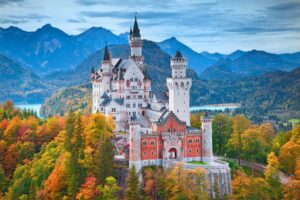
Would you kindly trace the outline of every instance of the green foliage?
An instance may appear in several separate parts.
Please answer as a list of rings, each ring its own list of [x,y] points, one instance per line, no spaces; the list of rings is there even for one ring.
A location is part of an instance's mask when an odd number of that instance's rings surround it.
[[[105,179],[105,183],[104,185],[99,187],[100,195],[99,200],[116,200],[118,199],[118,195],[119,187],[117,185],[116,179],[114,177],[110,176]]]
[[[110,140],[111,139],[105,138],[103,142],[102,143],[97,145],[94,156],[94,167],[93,165],[94,171],[96,176],[100,182],[101,183],[103,183],[106,177],[114,175],[113,174],[113,165],[114,151],[114,147]]]
[[[213,137],[213,149],[215,154],[218,155],[224,155],[226,149],[225,148],[228,141],[232,132],[232,123],[231,118],[224,114],[219,114],[214,117],[212,125]]]
[[[134,165],[130,168],[128,177],[127,182],[126,196],[126,200],[136,200],[140,199],[139,189],[138,178]]]

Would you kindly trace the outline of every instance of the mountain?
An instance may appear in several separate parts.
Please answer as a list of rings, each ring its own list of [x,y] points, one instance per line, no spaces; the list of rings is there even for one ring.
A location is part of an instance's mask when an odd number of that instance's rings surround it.
[[[283,71],[290,71],[294,69],[298,66],[297,65],[296,63],[289,62],[283,59],[279,56],[275,54],[268,53],[264,51],[252,50],[253,51],[246,52],[246,53],[235,60],[233,62],[231,67],[232,71],[240,74],[247,75],[255,75],[264,73],[270,71],[282,70]]]
[[[208,80],[233,80],[250,76],[258,76],[265,73],[273,71],[290,71],[294,69],[297,65],[297,64],[287,61],[282,58],[278,55],[269,53],[262,51],[253,50],[248,52],[245,52],[238,50],[227,56],[227,59],[222,59],[213,65],[209,67],[200,74],[200,78]]]
[[[74,39],[81,43],[85,45],[91,50],[95,51],[96,50],[102,49],[106,44],[110,45],[113,44],[118,45],[123,44],[127,44],[128,42],[128,37],[126,37],[126,33],[119,36],[118,36],[114,34],[110,31],[104,28],[100,27],[93,27],[89,29],[78,35],[73,36]]]
[[[291,62],[295,63],[300,64],[300,52],[294,52],[296,53],[291,53],[279,54],[280,57],[290,62]]]
[[[226,55],[219,53],[210,53],[206,51],[204,51],[199,54],[202,55],[212,60],[217,61],[226,57]]]
[[[45,73],[57,70],[67,70],[76,66],[82,61],[82,59],[91,53],[89,49],[84,47],[78,42],[62,31],[58,29],[53,27],[49,24],[47,24],[34,32],[26,32],[14,27],[11,27],[6,29],[2,29],[0,33],[0,52],[16,60],[29,66],[34,72],[41,73]]]
[[[232,60],[235,60],[245,54],[246,52],[239,50],[237,50],[233,52],[226,57],[229,58]]]
[[[45,84],[41,79],[30,70],[25,67],[21,64],[1,54],[0,55],[0,86],[1,90],[0,95],[0,102],[10,99],[17,103],[38,103],[42,101],[51,94],[54,88],[49,85]]]
[[[201,78],[205,80],[233,80],[241,77],[236,73],[231,71],[232,60],[228,58],[226,59],[221,58],[220,60],[219,60],[214,64],[206,69],[199,75],[200,77]]]
[[[215,63],[215,60],[213,59],[208,58],[196,52],[184,44],[179,41],[174,37],[172,37],[168,39],[161,42],[157,43],[162,50],[171,56],[175,56],[176,51],[181,51],[184,56],[188,58],[188,66],[192,68],[198,74],[205,70],[206,68]]]
[[[6,29],[0,28],[0,53],[1,53],[17,61],[30,67],[31,70],[41,75],[49,74],[56,71],[67,71],[76,67],[89,55],[104,46],[106,42],[109,44],[127,44],[127,40],[125,38],[126,33],[120,36],[115,35],[110,31],[100,27],[93,27],[78,35],[69,35],[57,28],[53,27],[49,24],[47,24],[33,32],[27,32],[15,27],[10,27]]]

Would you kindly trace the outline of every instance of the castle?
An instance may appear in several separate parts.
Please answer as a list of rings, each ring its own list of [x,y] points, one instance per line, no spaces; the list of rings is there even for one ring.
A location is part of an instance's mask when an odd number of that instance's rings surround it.
[[[187,168],[194,166],[190,164],[193,161],[201,161],[205,163],[204,167],[209,171],[209,174],[218,174],[221,176],[220,183],[227,185],[222,193],[229,193],[230,189],[230,171],[229,166],[214,162],[212,146],[212,121],[206,114],[201,118],[202,124],[202,129],[191,128],[190,123],[190,89],[192,84],[192,80],[186,76],[187,60],[179,51],[171,59],[172,77],[167,78],[168,100],[157,99],[155,94],[151,90],[151,81],[147,76],[144,64],[144,58],[142,54],[142,47],[143,43],[136,17],[135,18],[134,25],[129,34],[130,51],[130,55],[128,59],[114,58],[110,55],[107,45],[104,50],[104,54],[100,68],[96,70],[93,68],[91,72],[92,87],[92,113],[100,112],[113,117],[116,125],[116,132],[124,132],[128,133],[129,153],[129,166],[134,165],[138,172],[145,166],[170,166],[175,162],[184,162]],[[211,184],[215,180],[211,179]]]

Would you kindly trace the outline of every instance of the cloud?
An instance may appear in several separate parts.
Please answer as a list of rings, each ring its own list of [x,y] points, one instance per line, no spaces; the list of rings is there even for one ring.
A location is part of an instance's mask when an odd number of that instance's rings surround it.
[[[269,6],[266,8],[273,11],[287,11],[296,10],[300,9],[300,2],[298,1],[288,1],[281,3],[275,5]]]
[[[67,22],[74,23],[84,23],[87,21],[83,18],[79,18],[77,19],[68,19]]]
[[[44,15],[37,14],[31,13],[24,15],[14,15],[0,16],[1,17],[0,22],[0,24],[22,24],[34,21],[38,21],[39,22],[44,19],[49,18],[48,16]]]
[[[16,19],[22,19],[35,20],[39,20],[49,18],[49,16],[38,14],[32,13],[28,13],[30,14],[20,15],[8,15],[9,18]]]
[[[104,5],[116,6],[120,7],[122,4],[122,6],[133,7],[141,7],[139,6],[148,7],[155,7],[163,5],[164,6],[168,6],[174,4],[174,1],[170,0],[164,0],[160,1],[152,0],[147,1],[143,0],[125,0],[127,1],[121,0],[80,0],[75,0],[75,4],[76,3],[83,6],[87,6]]]
[[[13,25],[19,24],[23,24],[28,22],[28,20],[17,20],[13,19],[3,18],[4,19],[0,19],[0,24],[15,24]]]
[[[25,1],[26,0],[0,0],[0,7],[6,5],[14,4],[19,3],[21,3]]]

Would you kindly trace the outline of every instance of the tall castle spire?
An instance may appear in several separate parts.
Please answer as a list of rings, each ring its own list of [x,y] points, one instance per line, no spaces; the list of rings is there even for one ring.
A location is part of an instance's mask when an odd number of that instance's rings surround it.
[[[135,13],[135,17],[134,24],[132,29],[130,29],[130,35],[129,40],[130,38],[131,55],[131,59],[136,62],[137,65],[143,70],[144,70],[143,63],[144,57],[143,59],[142,52],[142,48],[143,40],[142,42],[140,31],[137,20],[137,13]]]
[[[109,61],[110,60],[110,56],[108,50],[107,43],[104,50],[103,62],[104,61]]]
[[[137,17],[135,13],[135,19],[134,23],[132,36],[135,37],[139,37],[140,38],[141,37],[140,32],[137,21]]]

